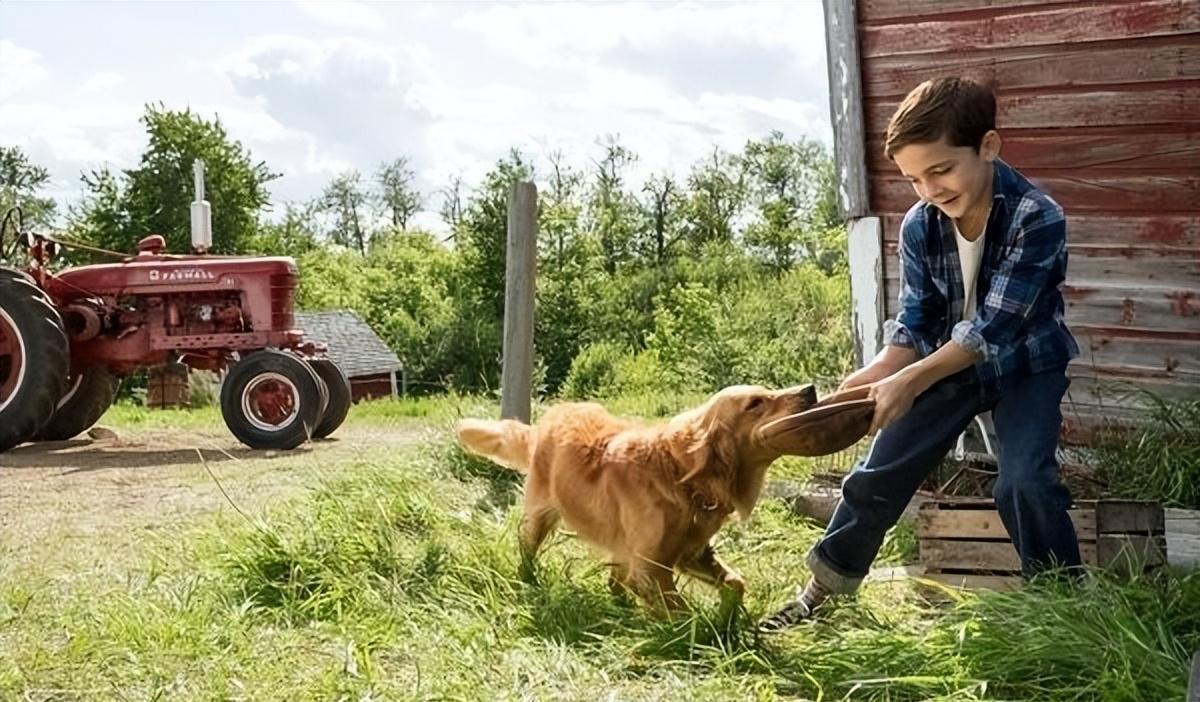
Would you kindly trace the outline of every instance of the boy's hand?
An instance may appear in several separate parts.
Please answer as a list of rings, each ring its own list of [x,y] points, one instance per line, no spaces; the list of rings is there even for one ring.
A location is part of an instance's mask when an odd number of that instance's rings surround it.
[[[901,371],[873,384],[868,397],[876,402],[872,423],[867,436],[872,436],[910,410],[920,389],[913,380],[911,374]]]

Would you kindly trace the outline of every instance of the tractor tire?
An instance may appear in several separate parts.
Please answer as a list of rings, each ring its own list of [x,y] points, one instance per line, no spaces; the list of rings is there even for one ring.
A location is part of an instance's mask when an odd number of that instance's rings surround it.
[[[121,381],[104,366],[90,366],[71,377],[69,390],[59,402],[51,418],[37,433],[36,441],[64,441],[72,438],[91,428],[112,404]]]
[[[351,387],[348,378],[336,363],[329,359],[314,359],[309,362],[316,373],[324,382],[328,389],[329,399],[328,405],[312,437],[322,439],[328,437],[341,426],[348,414],[352,401]]]
[[[246,355],[229,369],[221,390],[221,409],[227,427],[243,444],[256,449],[293,449],[311,438],[321,417],[322,407],[319,379],[306,362],[294,354],[268,348]]]
[[[39,288],[29,276],[11,269],[0,268],[0,453],[32,438],[52,415],[59,400],[66,391],[69,369],[69,346],[61,317],[44,291]]]

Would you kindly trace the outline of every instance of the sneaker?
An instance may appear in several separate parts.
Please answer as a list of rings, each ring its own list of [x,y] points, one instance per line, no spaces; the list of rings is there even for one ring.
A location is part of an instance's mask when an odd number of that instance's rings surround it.
[[[758,632],[766,634],[778,633],[813,618],[817,609],[833,593],[815,580],[810,580],[806,587],[802,590],[798,587],[794,599],[785,604],[779,611],[759,623]]]

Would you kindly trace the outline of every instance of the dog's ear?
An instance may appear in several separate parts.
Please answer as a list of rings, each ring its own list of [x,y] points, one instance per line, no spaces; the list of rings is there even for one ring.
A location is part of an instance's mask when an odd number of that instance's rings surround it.
[[[688,437],[688,444],[684,452],[687,457],[687,472],[678,482],[685,483],[704,473],[715,479],[728,480],[734,476],[739,459],[733,440],[733,434],[716,412],[710,411],[699,417]]]

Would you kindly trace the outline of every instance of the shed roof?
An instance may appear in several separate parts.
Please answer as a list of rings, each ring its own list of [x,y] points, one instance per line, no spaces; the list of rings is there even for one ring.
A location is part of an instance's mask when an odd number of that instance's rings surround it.
[[[295,314],[296,326],[304,331],[306,338],[327,345],[330,358],[341,367],[349,378],[394,372],[403,368],[402,362],[365,321],[350,309],[318,312],[299,312]]]

